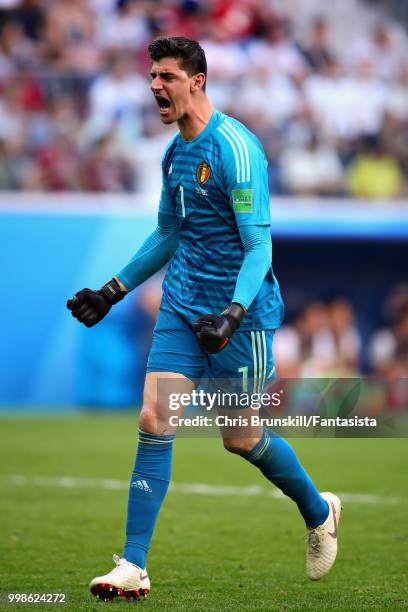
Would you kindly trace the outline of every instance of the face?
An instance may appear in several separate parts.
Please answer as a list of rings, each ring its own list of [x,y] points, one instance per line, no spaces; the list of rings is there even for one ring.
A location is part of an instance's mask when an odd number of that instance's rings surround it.
[[[164,58],[158,62],[153,62],[150,75],[151,77],[151,89],[156,99],[159,108],[160,118],[163,123],[169,124],[179,120],[189,113],[194,103],[193,94],[201,89],[204,81],[204,74],[198,74],[191,77],[180,67],[179,60],[172,58]]]

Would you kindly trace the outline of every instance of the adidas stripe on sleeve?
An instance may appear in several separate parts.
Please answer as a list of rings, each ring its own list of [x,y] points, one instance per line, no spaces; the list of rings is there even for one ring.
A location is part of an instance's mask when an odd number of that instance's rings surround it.
[[[243,125],[231,118],[226,118],[218,128],[218,130],[222,153],[224,179],[230,202],[233,211],[238,225],[270,225],[270,212],[267,167],[267,161],[261,144]]]

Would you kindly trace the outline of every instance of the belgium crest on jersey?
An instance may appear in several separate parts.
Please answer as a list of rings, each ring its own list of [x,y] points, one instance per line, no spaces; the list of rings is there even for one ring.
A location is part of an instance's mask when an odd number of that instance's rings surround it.
[[[200,185],[204,185],[209,179],[211,175],[211,168],[209,164],[205,161],[203,161],[197,166],[196,173],[197,179]]]

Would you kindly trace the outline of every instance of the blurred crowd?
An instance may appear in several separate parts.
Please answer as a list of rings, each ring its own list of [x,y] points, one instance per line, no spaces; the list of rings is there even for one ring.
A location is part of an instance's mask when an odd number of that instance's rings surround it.
[[[277,371],[282,378],[313,378],[321,376],[344,377],[353,377],[365,373],[381,379],[406,379],[408,375],[408,285],[398,285],[391,290],[384,303],[383,310],[380,314],[381,324],[377,329],[371,330],[368,338],[362,338],[361,323],[357,319],[352,303],[342,295],[326,302],[315,301],[302,308],[290,324],[286,324],[276,332],[274,343],[274,352]]]
[[[368,34],[338,50],[334,23],[321,16],[315,16],[306,27],[300,28],[295,16],[276,11],[274,0],[166,0],[0,0],[0,190],[139,192],[154,195],[160,182],[160,158],[171,132],[160,125],[155,103],[149,90],[147,44],[157,35],[184,35],[200,40],[206,52],[209,66],[208,93],[217,108],[242,120],[263,142],[269,161],[269,179],[272,193],[389,199],[407,195],[408,161],[408,61],[404,55],[406,40],[392,23],[378,22]]]

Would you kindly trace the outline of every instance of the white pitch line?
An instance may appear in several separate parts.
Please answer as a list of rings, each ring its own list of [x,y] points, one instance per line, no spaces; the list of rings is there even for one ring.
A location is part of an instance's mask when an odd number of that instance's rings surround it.
[[[128,481],[112,479],[100,479],[69,477],[56,477],[36,476],[28,477],[20,475],[15,475],[7,478],[10,483],[16,486],[31,486],[74,489],[79,488],[114,490],[127,490],[129,486]],[[170,483],[170,491],[174,493],[225,496],[261,496],[284,500],[289,500],[279,489],[269,490],[258,485],[244,487],[223,485],[213,485],[201,483]],[[338,494],[342,501],[360,504],[382,504],[391,505],[401,503],[402,499],[398,497],[371,494],[339,492]]]

